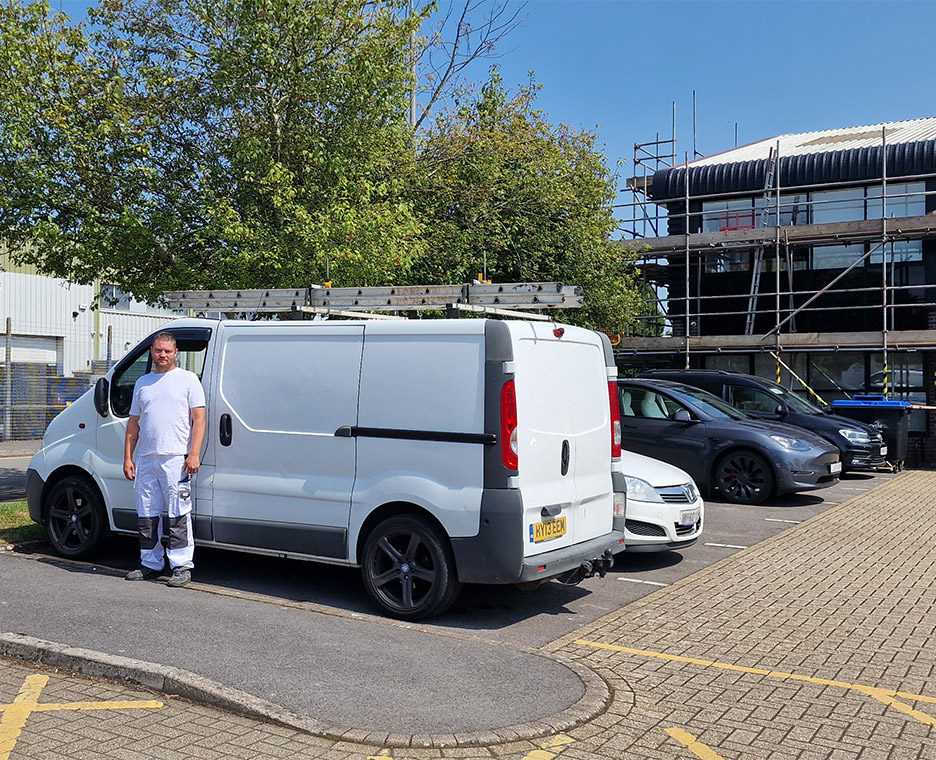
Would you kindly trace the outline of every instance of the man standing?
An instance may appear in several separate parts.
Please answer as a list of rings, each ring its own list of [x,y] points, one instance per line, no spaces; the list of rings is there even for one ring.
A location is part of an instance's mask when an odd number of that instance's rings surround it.
[[[205,431],[205,394],[199,379],[193,372],[174,366],[179,351],[172,333],[164,332],[155,336],[151,347],[152,371],[139,378],[135,383],[125,441],[124,475],[128,480],[133,480],[141,546],[141,567],[127,574],[126,580],[151,580],[161,575],[167,555],[173,573],[167,585],[180,588],[190,582],[193,565],[194,543],[191,514],[192,508],[190,476],[198,472],[200,465],[199,455]],[[161,516],[164,509],[168,509],[169,519],[168,551],[164,554],[162,543],[163,529]]]

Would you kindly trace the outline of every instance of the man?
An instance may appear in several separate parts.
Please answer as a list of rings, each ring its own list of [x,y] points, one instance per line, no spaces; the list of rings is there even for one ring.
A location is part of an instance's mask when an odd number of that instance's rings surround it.
[[[200,465],[199,455],[205,431],[205,394],[199,379],[194,373],[175,366],[178,350],[174,336],[164,331],[155,337],[151,346],[152,370],[135,382],[125,441],[124,475],[133,481],[140,537],[141,567],[127,574],[126,580],[151,580],[161,575],[167,556],[172,570],[169,587],[182,587],[190,581],[194,550],[191,512],[192,508],[190,476],[198,472]],[[162,543],[163,529],[161,516],[164,509],[169,511],[168,551],[164,554]]]

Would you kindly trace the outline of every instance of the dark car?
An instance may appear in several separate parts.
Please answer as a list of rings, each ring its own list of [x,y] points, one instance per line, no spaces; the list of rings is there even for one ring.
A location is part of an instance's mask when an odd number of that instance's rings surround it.
[[[689,384],[710,392],[737,408],[759,419],[778,421],[804,428],[833,443],[839,450],[844,471],[875,469],[886,465],[887,448],[884,443],[880,430],[862,422],[822,410],[800,396],[772,381],[751,375],[720,370],[657,370],[644,373],[641,377],[651,377]]]
[[[623,445],[626,449],[667,462],[688,472],[703,491],[710,494],[716,490],[728,501],[757,505],[772,495],[823,488],[837,483],[841,466],[838,449],[826,440],[806,430],[781,423],[755,419],[711,394],[696,387],[661,379],[638,378],[618,380]]]

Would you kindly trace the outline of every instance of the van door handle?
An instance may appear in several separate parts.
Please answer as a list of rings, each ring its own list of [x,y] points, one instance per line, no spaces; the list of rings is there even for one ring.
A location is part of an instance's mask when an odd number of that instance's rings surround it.
[[[571,456],[569,440],[563,440],[561,450],[561,475],[564,476],[568,474]]]
[[[219,429],[220,443],[224,446],[230,446],[232,441],[232,422],[230,414],[222,414],[220,420]]]

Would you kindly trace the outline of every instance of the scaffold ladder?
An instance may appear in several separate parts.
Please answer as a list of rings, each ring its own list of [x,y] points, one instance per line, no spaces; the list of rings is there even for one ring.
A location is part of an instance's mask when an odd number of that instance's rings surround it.
[[[754,327],[765,244],[759,241],[752,254],[752,278],[745,327],[745,335],[752,335]],[[774,182],[775,172],[776,156],[773,146],[769,151],[763,194],[764,202],[761,225],[766,227],[769,216],[768,209],[771,191]],[[779,227],[779,218],[775,221]]]
[[[333,288],[314,285],[304,288],[172,291],[164,294],[164,300],[168,308],[198,312],[245,313],[266,313],[287,312],[350,317],[387,317],[387,313],[435,310],[444,310],[450,317],[466,312],[549,320],[550,316],[529,312],[580,308],[584,305],[581,287],[554,282],[497,283],[474,282],[457,285],[436,285]]]

